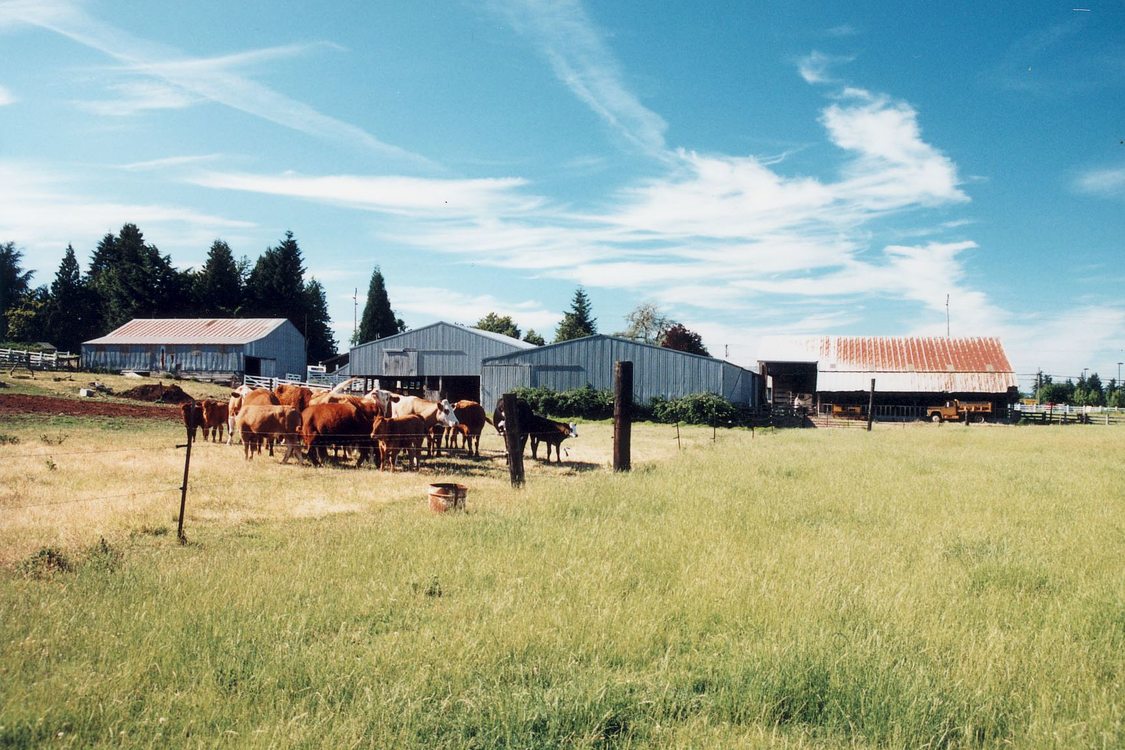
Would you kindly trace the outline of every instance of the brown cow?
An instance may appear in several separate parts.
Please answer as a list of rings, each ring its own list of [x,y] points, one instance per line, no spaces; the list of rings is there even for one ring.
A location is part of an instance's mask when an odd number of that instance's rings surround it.
[[[409,465],[415,469],[419,469],[421,448],[425,432],[425,423],[423,418],[417,415],[389,418],[378,415],[373,420],[371,438],[378,441],[382,470],[389,468],[394,473],[398,454],[402,451],[406,452]]]
[[[285,443],[288,447],[281,463],[286,463],[295,452],[299,463],[303,462],[300,450],[299,436],[301,432],[301,414],[294,407],[274,405],[251,405],[242,407],[237,418],[236,425],[244,445],[244,458],[250,460],[255,449],[260,452],[260,445],[263,440],[270,442]]]
[[[461,400],[451,405],[457,420],[456,424],[450,425],[447,429],[450,447],[455,447],[457,434],[462,437],[462,447],[475,456],[479,456],[479,443],[484,426],[490,422],[483,407],[477,402],[469,400]],[[446,400],[442,404],[449,404]]]
[[[223,433],[226,426],[229,414],[227,403],[213,399],[205,399],[200,402],[202,409],[202,422],[203,434],[205,441],[209,437],[214,442],[219,442],[223,440]]]
[[[197,429],[203,425],[203,411],[200,403],[195,401],[185,402],[180,406],[188,438],[191,442],[195,442]],[[204,439],[206,439],[206,431],[204,427]]]
[[[273,391],[281,405],[286,405],[291,406],[301,411],[308,406],[313,396],[313,392],[310,388],[295,384],[281,383]]]
[[[260,388],[256,389],[243,385],[231,392],[228,404],[228,445],[233,444],[233,440],[236,433],[235,424],[239,412],[244,406],[255,405],[280,405],[279,399],[267,388]],[[271,456],[272,454],[272,442],[271,444]]]
[[[333,403],[310,404],[302,413],[302,438],[310,460],[315,465],[319,466],[325,457],[324,448],[330,444],[358,448],[357,468],[371,453],[371,431],[376,412],[375,407],[369,404]]]

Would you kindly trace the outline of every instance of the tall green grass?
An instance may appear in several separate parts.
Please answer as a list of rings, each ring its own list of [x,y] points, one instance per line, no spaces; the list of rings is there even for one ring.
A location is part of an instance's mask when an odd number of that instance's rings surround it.
[[[600,471],[538,478],[519,493],[494,483],[470,495],[468,514],[432,515],[419,498],[323,519],[201,525],[186,548],[155,534],[69,552],[74,568],[31,575],[13,569],[0,579],[0,748],[39,744],[329,747],[1122,747],[1125,743],[1125,479],[1118,469],[1120,430],[1090,428],[926,428],[727,434],[716,443],[622,476]]]

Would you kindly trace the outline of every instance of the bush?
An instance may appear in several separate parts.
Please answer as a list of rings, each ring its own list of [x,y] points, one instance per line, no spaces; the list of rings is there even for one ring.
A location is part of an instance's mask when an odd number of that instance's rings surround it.
[[[735,405],[718,395],[711,393],[701,393],[673,399],[656,396],[646,405],[635,405],[634,418],[665,423],[678,423],[721,426],[741,424],[745,422],[744,415]],[[564,418],[603,419],[612,418],[614,405],[613,392],[597,390],[588,385],[579,389],[559,392],[544,388],[525,388],[515,390],[517,396],[528,403],[534,413]]]

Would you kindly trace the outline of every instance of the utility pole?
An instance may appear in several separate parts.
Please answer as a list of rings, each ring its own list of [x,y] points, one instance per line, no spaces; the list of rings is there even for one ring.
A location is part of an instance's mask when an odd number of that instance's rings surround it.
[[[358,328],[357,319],[358,303],[358,288],[356,287],[353,294],[353,341],[357,340],[356,339]]]
[[[947,338],[950,338],[950,296],[947,292],[946,306],[947,320]]]

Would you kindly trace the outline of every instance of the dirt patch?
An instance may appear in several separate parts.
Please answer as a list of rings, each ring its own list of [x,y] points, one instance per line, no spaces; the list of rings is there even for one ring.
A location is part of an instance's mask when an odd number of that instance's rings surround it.
[[[177,385],[173,384],[166,386],[161,383],[138,386],[121,393],[120,397],[149,402],[179,404],[195,400]]]
[[[43,414],[52,415],[122,417],[147,419],[182,420],[181,410],[166,406],[150,406],[126,404],[89,400],[81,400],[44,396],[14,394],[16,395],[0,395],[0,417],[15,416],[26,414]]]

